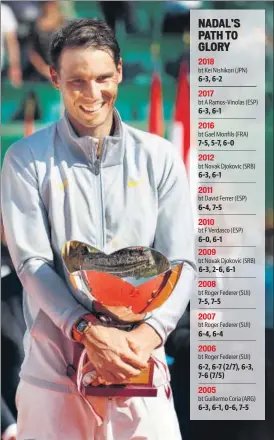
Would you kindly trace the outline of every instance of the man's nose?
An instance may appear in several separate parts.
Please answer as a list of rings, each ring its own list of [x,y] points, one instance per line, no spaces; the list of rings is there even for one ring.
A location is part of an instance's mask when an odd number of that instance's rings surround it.
[[[93,81],[88,82],[85,92],[86,96],[87,95],[94,100],[95,100],[101,97],[101,92],[100,83],[99,85],[96,81],[92,80]]]

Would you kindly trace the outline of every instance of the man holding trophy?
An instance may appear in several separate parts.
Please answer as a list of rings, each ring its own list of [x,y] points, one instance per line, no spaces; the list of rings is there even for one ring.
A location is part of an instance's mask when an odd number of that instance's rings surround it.
[[[2,175],[2,209],[6,238],[13,262],[24,289],[24,310],[27,327],[25,338],[25,358],[22,366],[16,400],[18,411],[18,439],[53,440],[177,440],[181,438],[172,398],[163,344],[186,308],[195,276],[194,237],[188,186],[184,166],[172,145],[160,137],[137,130],[123,123],[114,106],[122,76],[122,63],[119,46],[110,28],[102,20],[72,20],[55,34],[50,48],[52,84],[61,92],[66,112],[61,120],[14,144],[6,153]]]

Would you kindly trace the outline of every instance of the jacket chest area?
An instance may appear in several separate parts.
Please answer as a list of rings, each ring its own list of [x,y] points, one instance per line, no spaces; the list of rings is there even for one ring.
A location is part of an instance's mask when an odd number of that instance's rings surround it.
[[[66,232],[66,239],[84,239],[101,249],[108,247],[115,249],[120,247],[145,245],[149,246],[153,240],[157,221],[157,196],[153,190],[147,172],[140,172],[136,169],[131,171],[121,165],[101,169],[97,175],[87,168],[72,168],[65,173],[56,176],[57,185],[51,185],[50,190],[51,207],[50,217],[56,217],[57,210],[62,218],[63,227]],[[55,221],[52,226],[55,227]]]

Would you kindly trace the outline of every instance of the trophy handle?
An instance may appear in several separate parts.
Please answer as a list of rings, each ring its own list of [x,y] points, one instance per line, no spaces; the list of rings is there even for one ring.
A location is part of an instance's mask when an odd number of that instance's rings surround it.
[[[182,272],[183,264],[178,264],[169,270],[165,273],[162,282],[156,292],[152,292],[152,296],[147,302],[147,304],[140,313],[146,313],[151,311],[159,307],[168,299],[175,287]]]
[[[161,294],[162,290],[165,286],[172,272],[172,270],[168,270],[165,274],[161,283],[157,290],[152,292],[152,295],[147,302],[147,305],[138,313],[146,313],[147,309],[156,298]]]

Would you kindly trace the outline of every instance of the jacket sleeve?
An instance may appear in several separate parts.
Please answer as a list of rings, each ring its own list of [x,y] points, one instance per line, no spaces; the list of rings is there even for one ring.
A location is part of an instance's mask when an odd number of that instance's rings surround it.
[[[184,263],[182,272],[175,288],[166,302],[160,307],[154,310],[146,322],[154,328],[160,336],[164,344],[169,334],[173,331],[186,308],[193,290],[196,275],[194,226],[192,217],[190,197],[187,177],[184,165],[172,144],[168,143],[168,149],[165,160],[164,169],[158,187],[158,216],[154,243],[153,247],[167,257],[171,263]]]
[[[68,338],[72,338],[71,334],[72,326],[76,319],[89,312],[84,307],[78,303],[71,293],[67,285],[54,269],[54,258],[50,240],[50,228],[47,213],[39,192],[36,169],[31,152],[24,141],[20,141],[9,148],[5,156],[2,172],[2,209],[5,237],[15,269],[22,284],[28,295],[32,296],[37,306],[45,312],[53,322]]]

